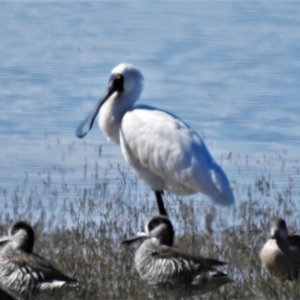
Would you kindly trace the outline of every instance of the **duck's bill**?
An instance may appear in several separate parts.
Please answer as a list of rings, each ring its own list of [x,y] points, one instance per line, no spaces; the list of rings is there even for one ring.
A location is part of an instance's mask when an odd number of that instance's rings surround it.
[[[138,232],[136,236],[134,236],[127,238],[123,240],[122,240],[121,244],[130,244],[135,242],[141,239],[143,239],[147,238],[147,236],[145,232]]]
[[[4,237],[0,237],[0,247],[4,246],[9,240],[9,237],[7,236],[2,236]]]
[[[116,91],[115,87],[111,82],[107,91],[107,92],[103,98],[99,100],[97,104],[90,114],[87,117],[76,130],[75,135],[79,138],[83,138],[91,129],[93,125],[95,119],[101,107],[106,100]]]

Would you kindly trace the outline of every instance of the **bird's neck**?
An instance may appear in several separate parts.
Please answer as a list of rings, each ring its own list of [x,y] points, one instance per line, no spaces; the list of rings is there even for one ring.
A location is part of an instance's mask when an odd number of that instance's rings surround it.
[[[283,238],[276,238],[276,242],[278,247],[279,247],[281,251],[285,253],[289,253],[290,251],[288,240]]]
[[[120,95],[115,93],[103,104],[100,110],[99,115],[99,126],[104,133],[107,137],[107,138],[111,139],[117,143],[119,143],[119,132],[123,117],[128,110],[132,109],[134,101],[129,101],[125,95]]]

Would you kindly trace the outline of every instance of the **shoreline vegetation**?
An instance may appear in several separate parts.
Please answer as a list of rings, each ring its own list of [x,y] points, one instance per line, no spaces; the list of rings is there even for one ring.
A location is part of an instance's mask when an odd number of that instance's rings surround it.
[[[63,289],[47,295],[42,295],[39,299],[51,299],[55,297],[63,300],[74,299],[162,299],[158,291],[140,279],[134,267],[134,255],[138,245],[129,247],[121,244],[122,239],[142,230],[145,220],[158,213],[155,199],[150,190],[146,189],[142,190],[140,181],[134,177],[129,169],[111,166],[103,171],[104,176],[100,176],[97,163],[92,166],[84,165],[82,171],[88,185],[69,185],[67,172],[61,167],[62,180],[61,184],[52,185],[51,172],[41,178],[40,185],[27,187],[26,175],[23,185],[9,190],[0,184],[1,209],[0,216],[0,235],[6,235],[8,227],[16,220],[26,220],[33,226],[36,236],[35,252],[52,261],[55,266],[70,277],[78,279],[84,289],[78,290]],[[267,273],[262,267],[259,255],[264,244],[269,237],[272,222],[277,216],[286,219],[290,234],[300,234],[299,207],[295,198],[299,196],[293,176],[283,176],[280,189],[271,177],[264,174],[245,184],[241,184],[236,179],[235,186],[236,206],[224,208],[217,206],[200,194],[190,197],[177,197],[167,193],[164,197],[167,210],[176,232],[175,246],[187,253],[215,258],[229,263],[225,270],[234,282],[215,291],[192,299],[294,299],[300,297],[300,285],[295,282],[281,282]]]

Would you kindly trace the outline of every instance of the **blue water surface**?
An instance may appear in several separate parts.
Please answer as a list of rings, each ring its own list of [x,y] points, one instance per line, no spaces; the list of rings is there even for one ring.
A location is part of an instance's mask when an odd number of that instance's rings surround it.
[[[284,187],[292,177],[295,201],[299,200],[299,169],[300,61],[300,6],[298,2],[261,1],[247,2],[242,1],[158,2],[154,1],[52,2],[1,2],[0,23],[0,185],[7,192],[24,183],[34,188],[43,182],[51,172],[52,185],[60,186],[65,180],[70,185],[89,186],[92,180],[85,172],[85,164],[93,170],[97,161],[102,177],[111,165],[127,168],[118,146],[112,142],[108,142],[96,124],[84,140],[77,139],[74,134],[76,129],[105,91],[111,69],[120,62],[129,62],[138,66],[144,74],[145,83],[140,102],[167,110],[180,117],[202,135],[212,154],[223,167],[235,188],[237,203],[246,191],[237,187],[245,184],[253,185],[260,176],[268,176],[280,187]],[[116,167],[109,175],[110,182],[121,180]],[[140,189],[147,189],[141,182]],[[129,177],[135,176],[128,170]]]

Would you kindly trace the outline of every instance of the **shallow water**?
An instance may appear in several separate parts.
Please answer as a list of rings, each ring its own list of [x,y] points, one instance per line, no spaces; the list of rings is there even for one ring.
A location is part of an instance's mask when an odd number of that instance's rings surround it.
[[[93,130],[82,140],[77,139],[74,134],[77,127],[93,107],[105,90],[110,70],[120,62],[130,62],[140,67],[145,77],[145,86],[140,102],[170,111],[184,120],[203,136],[212,154],[223,166],[231,181],[237,186],[236,192],[237,202],[247,192],[243,185],[253,185],[256,179],[265,176],[275,183],[278,190],[287,185],[291,177],[293,182],[294,200],[299,200],[299,164],[298,160],[300,103],[299,99],[300,51],[300,5],[296,2],[199,2],[136,2],[49,2],[39,3],[30,1],[22,3],[1,2],[0,15],[0,129],[0,176],[1,188],[9,191],[24,183],[33,188],[42,184],[50,173],[52,185],[61,186],[62,182],[67,182],[69,186],[89,186],[93,180],[85,174],[85,164],[93,170],[97,161],[101,178],[105,176],[104,170],[111,165],[127,167],[117,145],[107,141],[95,123]],[[111,183],[120,181],[122,178],[116,168],[108,174]],[[139,188],[144,189],[144,185],[139,182]],[[128,176],[134,177],[131,171]]]

